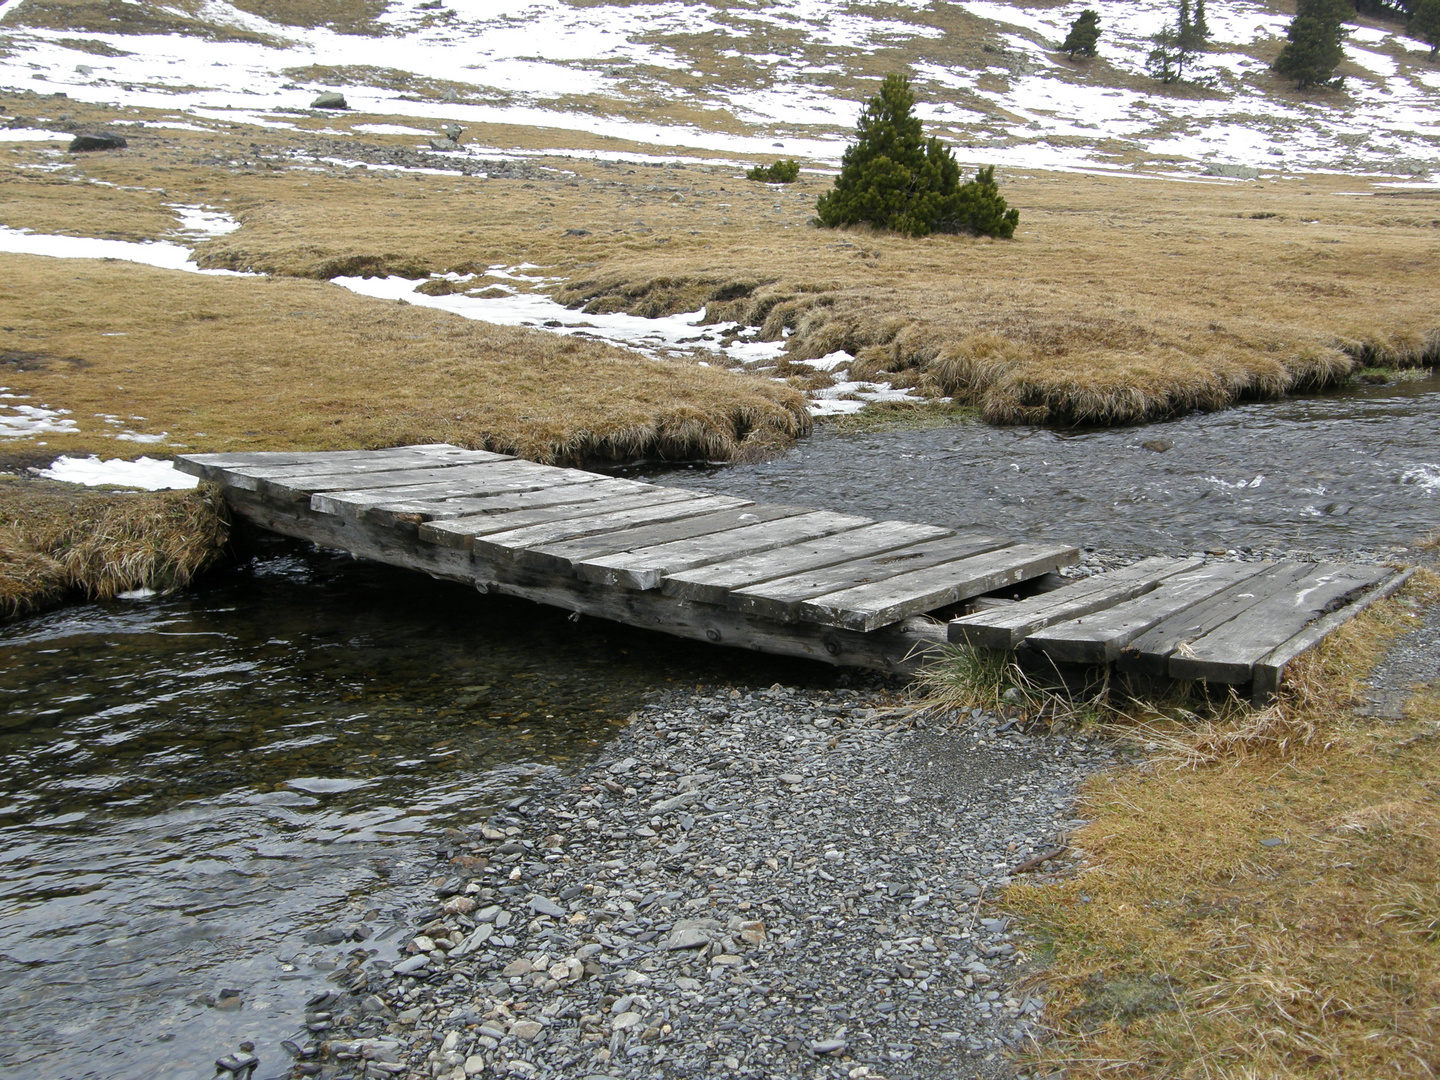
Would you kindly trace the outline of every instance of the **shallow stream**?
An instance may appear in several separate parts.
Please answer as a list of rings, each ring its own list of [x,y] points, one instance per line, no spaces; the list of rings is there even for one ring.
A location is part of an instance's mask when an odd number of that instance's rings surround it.
[[[831,670],[704,648],[564,614],[287,543],[275,543],[268,555],[185,596],[74,607],[12,624],[0,637],[0,1030],[0,1072],[9,1080],[183,1080],[212,1076],[214,1059],[248,1037],[263,1060],[257,1080],[284,1073],[289,1061],[277,1044],[295,1033],[306,1001],[361,948],[393,959],[406,913],[422,897],[415,869],[449,827],[481,819],[545,770],[582,765],[651,688],[677,682],[834,681]],[[322,944],[316,934],[360,926],[370,935],[365,941]],[[228,988],[241,991],[238,1010],[195,1003]]]
[[[966,424],[925,429],[858,432],[824,426],[795,450],[773,461],[744,466],[640,467],[624,472],[770,502],[790,502],[875,516],[992,529],[1004,535],[1051,539],[1112,552],[1166,554],[1213,550],[1383,554],[1421,538],[1440,524],[1440,377],[1245,406],[1145,426],[1075,431]]]
[[[17,1080],[208,1078],[214,1058],[249,1037],[263,1060],[258,1080],[284,1072],[280,1040],[293,1034],[305,1002],[361,949],[392,958],[407,908],[421,897],[419,860],[454,826],[481,818],[544,770],[582,765],[651,688],[668,683],[827,683],[841,677],[827,669],[688,644],[495,597],[279,541],[187,596],[80,606],[20,621],[0,631],[0,1028],[0,1072]],[[1431,380],[1229,410],[1141,428],[1080,432],[966,426],[847,434],[829,427],[780,460],[744,467],[631,469],[672,483],[874,515],[965,525],[1131,553],[1237,548],[1384,553],[1426,534],[1440,519],[1440,384]],[[196,999],[239,989],[239,1009],[223,1010]],[[367,940],[323,944],[324,933],[364,926]]]

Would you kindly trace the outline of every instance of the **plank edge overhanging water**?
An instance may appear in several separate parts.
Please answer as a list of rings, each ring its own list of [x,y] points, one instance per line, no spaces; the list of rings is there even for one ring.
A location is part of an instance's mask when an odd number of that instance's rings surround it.
[[[1077,548],[787,506],[763,506],[740,498],[628,481],[440,443],[373,451],[184,455],[176,467],[220,485],[235,515],[261,528],[370,559],[593,617],[704,642],[910,675],[928,663],[946,640],[992,649],[1011,649],[1056,663],[1116,664],[1135,671],[1232,684],[1254,682],[1256,698],[1274,693],[1286,663],[1397,584],[1389,568],[1292,563],[1206,564],[1194,559],[1147,559],[1120,570],[1068,582],[1054,572],[1079,560]],[[1015,599],[1016,587],[1039,594]],[[965,604],[981,609],[953,617]]]

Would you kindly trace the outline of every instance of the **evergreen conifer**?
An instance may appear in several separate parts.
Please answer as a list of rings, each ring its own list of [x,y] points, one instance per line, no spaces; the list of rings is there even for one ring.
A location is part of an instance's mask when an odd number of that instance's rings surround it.
[[[1180,42],[1181,34],[1176,27],[1167,25],[1152,39],[1156,47],[1149,53],[1146,62],[1147,71],[1155,78],[1165,84],[1171,84],[1181,81],[1188,56]]]
[[[1018,222],[1018,211],[1008,208],[993,179],[993,168],[980,170],[974,182],[960,183],[960,168],[950,151],[935,138],[924,139],[920,120],[912,115],[914,96],[907,78],[894,74],[886,77],[879,93],[868,102],[860,117],[856,142],[846,149],[834,188],[820,197],[816,207],[820,223],[829,227],[853,224],[866,224],[916,237],[936,232],[965,232],[1010,239]]]
[[[1084,9],[1072,24],[1061,47],[1072,59],[1078,54],[1094,58],[1100,32],[1098,13],[1091,9]]]
[[[1180,0],[1178,19],[1175,37],[1175,45],[1181,53],[1187,54],[1204,50],[1209,32],[1204,20],[1203,0],[1198,0],[1193,17],[1189,0]]]
[[[1343,0],[1299,0],[1296,16],[1287,31],[1287,43],[1272,66],[1277,73],[1293,80],[1299,89],[1321,86],[1338,87],[1343,81],[1343,76],[1335,76],[1334,71],[1344,57],[1342,42],[1345,31],[1341,23],[1353,9]]]
[[[1440,50],[1440,0],[1419,0],[1407,29],[1409,35],[1430,45],[1430,58],[1433,62]]]

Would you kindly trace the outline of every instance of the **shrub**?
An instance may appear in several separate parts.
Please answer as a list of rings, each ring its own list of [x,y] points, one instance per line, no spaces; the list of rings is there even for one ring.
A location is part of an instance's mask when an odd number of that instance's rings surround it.
[[[758,165],[749,170],[746,175],[748,179],[762,182],[787,184],[798,180],[800,169],[798,161],[792,160],[783,160],[774,162],[767,166]]]
[[[1342,40],[1345,32],[1341,24],[1350,10],[1343,0],[1300,0],[1296,15],[1287,32],[1287,42],[1272,67],[1277,73],[1293,80],[1297,88],[1304,89],[1316,86],[1340,87],[1344,76],[1335,76],[1334,71],[1343,58]]]
[[[1430,45],[1430,60],[1434,60],[1440,50],[1440,0],[1419,0],[1407,29],[1408,34]]]
[[[1088,57],[1094,57],[1100,33],[1098,13],[1091,9],[1084,9],[1072,24],[1066,38],[1061,46],[1062,51],[1067,52],[1072,59],[1078,54]]]
[[[1018,210],[1008,209],[993,178],[993,167],[980,170],[975,180],[961,184],[959,166],[950,150],[933,137],[924,139],[920,121],[912,115],[914,98],[908,79],[892,73],[861,113],[856,142],[846,149],[834,188],[820,197],[816,207],[820,224],[830,227],[865,223],[911,236],[964,232],[1011,239],[1019,218]]]

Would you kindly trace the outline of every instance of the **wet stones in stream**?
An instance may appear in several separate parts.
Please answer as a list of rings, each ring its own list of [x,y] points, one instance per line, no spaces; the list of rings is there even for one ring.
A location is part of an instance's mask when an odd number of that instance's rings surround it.
[[[1068,817],[1077,782],[1113,758],[1107,746],[1061,735],[1026,735],[984,715],[919,724],[875,693],[777,688],[668,694],[642,709],[599,761],[579,775],[543,777],[479,827],[440,838],[441,859],[429,884],[432,906],[420,916],[399,961],[326,1009],[335,1018],[317,1061],[297,1062],[305,1074],[359,1077],[661,1077],[706,1076],[962,1077],[1010,1075],[1006,1051],[1030,1038],[1043,1003],[1017,986],[1030,945],[992,901],[1020,866],[1055,848],[1076,823]],[[1064,872],[1060,857],[1044,863],[1040,872]]]

